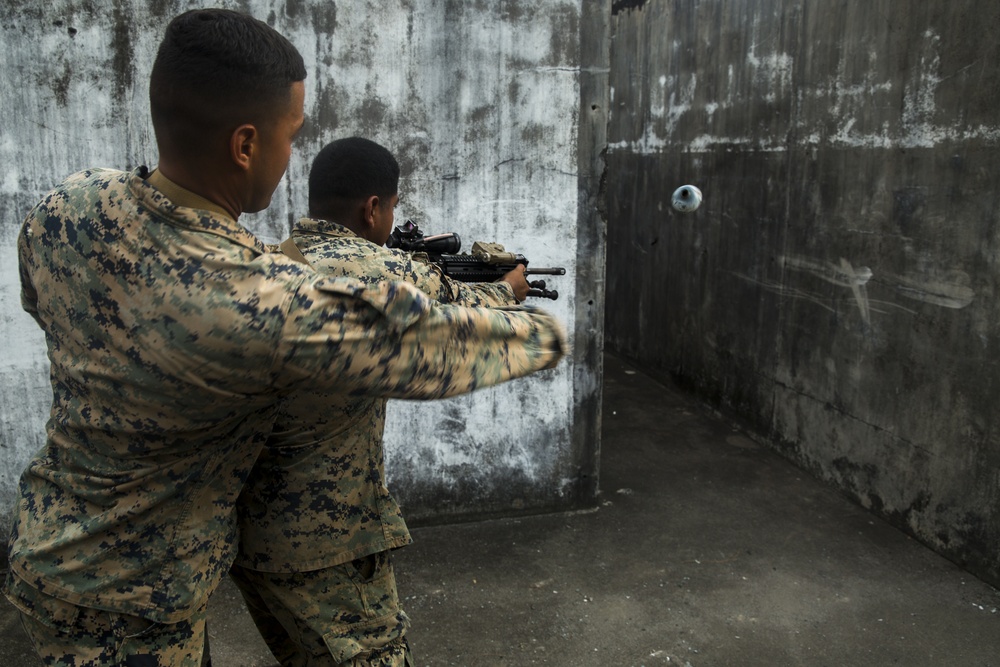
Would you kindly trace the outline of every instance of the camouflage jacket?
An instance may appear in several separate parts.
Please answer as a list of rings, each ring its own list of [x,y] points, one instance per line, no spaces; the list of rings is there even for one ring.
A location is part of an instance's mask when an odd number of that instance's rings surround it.
[[[386,486],[382,444],[386,399],[344,396],[330,391],[307,390],[292,395],[283,403],[271,435],[252,472],[238,505],[240,520],[240,550],[236,562],[247,568],[274,572],[307,571],[335,565],[376,552],[405,545],[411,541],[399,507]],[[324,275],[354,277],[372,286],[387,280],[405,280],[441,303],[496,307],[515,305],[513,290],[507,282],[467,284],[448,279],[435,265],[415,259],[410,253],[378,246],[336,223],[304,218],[293,227],[292,239],[313,268]]]
[[[172,623],[202,605],[234,559],[237,540],[236,498],[271,428],[279,397],[306,387],[347,394],[428,399],[458,394],[554,365],[566,345],[558,322],[541,313],[439,306],[405,282],[366,286],[358,280],[325,278],[281,255],[265,253],[262,243],[232,219],[207,211],[176,206],[146,181],[146,169],[129,173],[97,169],[76,174],[45,196],[28,214],[18,241],[23,306],[40,323],[47,340],[53,401],[45,445],[22,474],[9,552],[11,570],[28,583],[68,602]]]

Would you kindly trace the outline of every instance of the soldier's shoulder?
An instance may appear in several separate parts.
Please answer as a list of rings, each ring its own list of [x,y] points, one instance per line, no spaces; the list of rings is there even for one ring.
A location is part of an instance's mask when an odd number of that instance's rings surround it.
[[[108,191],[123,190],[127,184],[127,172],[104,168],[93,168],[79,171],[69,175],[42,195],[26,216],[27,220],[39,217],[46,217],[52,213],[61,214],[73,213],[81,208],[91,208],[94,202],[107,196]]]
[[[318,269],[347,275],[366,274],[375,266],[379,273],[386,264],[405,260],[407,254],[380,246],[363,239],[345,237],[318,241],[307,248],[305,254]]]
[[[109,168],[99,167],[85,169],[74,173],[66,177],[58,187],[64,188],[87,187],[85,186],[113,183],[124,183],[129,176],[128,172]]]
[[[127,186],[129,174],[122,171],[105,168],[93,168],[79,171],[69,175],[49,191],[41,201],[45,202],[55,199],[77,199],[82,197],[88,199],[109,191],[124,190]]]
[[[251,268],[263,278],[283,282],[298,284],[316,277],[316,272],[310,265],[304,264],[280,252],[275,252],[269,250],[257,256],[251,263]]]

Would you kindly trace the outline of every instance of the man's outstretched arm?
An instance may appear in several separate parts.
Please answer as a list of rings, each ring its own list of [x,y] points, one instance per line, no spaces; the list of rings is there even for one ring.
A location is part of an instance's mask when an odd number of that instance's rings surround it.
[[[477,308],[436,303],[410,284],[391,281],[368,286],[356,280],[342,278],[307,281],[293,298],[275,364],[276,384],[283,389],[310,387],[355,394],[394,398],[431,399],[463,394],[555,366],[567,350],[566,336],[560,323],[546,312],[524,308]]]

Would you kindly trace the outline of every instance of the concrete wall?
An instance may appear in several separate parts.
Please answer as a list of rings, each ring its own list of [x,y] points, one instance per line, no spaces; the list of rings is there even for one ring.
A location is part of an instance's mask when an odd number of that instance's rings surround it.
[[[557,302],[536,302],[566,321],[574,347],[574,356],[556,370],[463,398],[427,404],[395,403],[390,410],[387,441],[389,477],[411,518],[428,520],[591,505],[596,494],[603,311],[603,221],[595,212],[606,121],[608,10],[579,0],[493,1],[414,0],[400,3],[250,0],[220,4],[247,11],[269,22],[298,46],[307,61],[307,128],[269,211],[242,220],[265,241],[280,241],[294,218],[305,213],[307,168],[316,150],[333,138],[361,133],[392,148],[404,169],[398,217],[413,217],[429,232],[458,231],[464,240],[495,240],[527,255],[536,266],[566,266],[567,276],[549,281],[562,294]],[[163,28],[173,15],[201,3],[67,0],[19,2],[2,0],[0,56],[0,322],[0,506],[11,505],[19,473],[32,452],[41,446],[50,399],[42,334],[20,308],[14,243],[22,217],[41,195],[69,173],[90,166],[132,167],[157,161],[148,115],[147,78]],[[587,48],[580,47],[583,30],[600,33]]]
[[[672,375],[727,412],[744,417],[755,430],[793,459],[893,523],[992,583],[1000,583],[1000,387],[996,364],[1000,350],[1000,188],[1000,56],[996,29],[1000,22],[1000,4],[971,1],[806,3],[802,0],[660,0],[619,2],[613,3],[611,94],[608,158],[608,345],[651,367]],[[698,212],[683,216],[669,208],[671,191],[685,182],[701,186],[706,198]]]

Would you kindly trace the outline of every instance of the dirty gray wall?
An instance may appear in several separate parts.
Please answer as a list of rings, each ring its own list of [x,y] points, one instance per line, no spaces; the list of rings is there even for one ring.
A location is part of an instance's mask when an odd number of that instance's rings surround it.
[[[465,241],[494,240],[527,255],[535,266],[566,266],[567,276],[550,280],[560,300],[537,303],[567,323],[574,355],[556,370],[466,397],[434,403],[391,403],[387,434],[388,474],[411,519],[433,520],[591,505],[596,494],[603,310],[603,226],[596,211],[600,158],[606,124],[608,6],[602,9],[579,0],[501,1],[414,0],[400,3],[248,0],[219,3],[265,19],[296,44],[307,61],[307,128],[269,211],[242,220],[265,241],[281,240],[294,217],[305,213],[307,167],[316,150],[332,139],[361,133],[393,149],[404,170],[397,218],[414,217],[427,232],[457,231]],[[15,242],[21,219],[41,194],[71,172],[90,166],[130,167],[156,164],[156,150],[148,118],[147,77],[163,29],[171,16],[201,3],[176,1],[95,3],[82,0],[4,2],[0,65],[0,309],[0,506],[11,505],[18,475],[32,452],[42,445],[49,400],[43,337],[19,305]],[[589,48],[580,46],[583,30],[600,32]]]
[[[1000,580],[1000,381],[997,371],[1000,312],[1000,149],[1000,4],[974,1],[866,2],[618,0],[613,4],[611,95],[608,158],[608,346],[676,378],[752,427],[793,459],[899,527],[996,585]],[[693,214],[681,215],[669,208],[672,190],[688,182],[702,187],[705,203]]]

